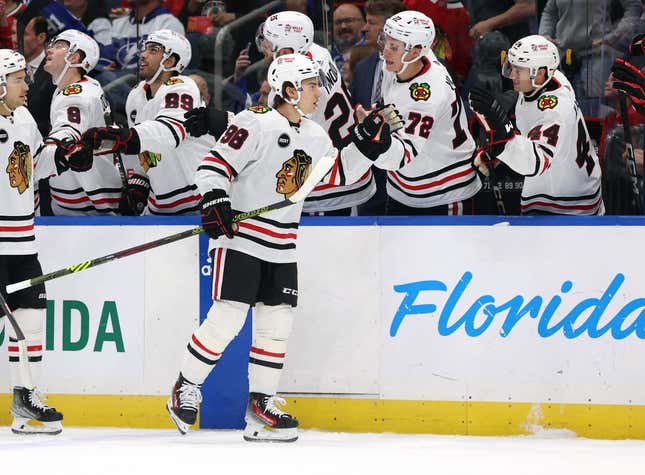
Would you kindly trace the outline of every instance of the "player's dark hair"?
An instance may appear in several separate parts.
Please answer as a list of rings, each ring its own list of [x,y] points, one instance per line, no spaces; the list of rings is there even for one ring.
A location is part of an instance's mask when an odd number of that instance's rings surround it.
[[[283,104],[287,101],[283,98],[287,96],[286,88],[289,87],[295,88],[295,85],[290,82],[284,82],[282,88],[282,94],[280,95],[276,95],[274,99],[272,107],[277,108]]]

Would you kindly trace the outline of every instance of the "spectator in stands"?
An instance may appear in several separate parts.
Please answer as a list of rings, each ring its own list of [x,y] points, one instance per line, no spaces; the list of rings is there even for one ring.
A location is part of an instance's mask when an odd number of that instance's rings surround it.
[[[185,35],[184,27],[162,4],[162,0],[131,0],[132,10],[128,15],[115,19],[112,28],[112,43],[106,59],[110,62],[104,68],[111,70],[127,70],[134,72],[137,67],[139,55],[137,48],[137,42],[145,37],[151,32],[163,29],[167,29]],[[137,38],[137,24],[139,24],[139,35]]]
[[[479,40],[482,36],[491,31],[498,30],[502,32],[512,44],[521,38],[529,35],[530,31],[530,21],[536,16],[536,7],[535,0],[472,0],[468,5],[468,11],[471,21],[471,27],[469,31],[470,37],[475,41]]]
[[[377,51],[356,64],[352,74],[355,80],[351,89],[352,98],[355,103],[359,103],[365,107],[369,107],[380,99],[381,82],[383,77],[382,60]],[[376,45],[379,33],[382,29],[386,19],[406,9],[400,0],[369,0],[365,5],[366,17],[366,23],[362,30],[365,34],[365,45]]]
[[[432,49],[438,59],[444,63],[459,87],[459,83],[468,76],[474,42],[469,35],[470,18],[466,9],[460,0],[433,1],[423,0],[402,0],[405,8],[422,12],[432,19],[436,29],[436,39]]]
[[[27,75],[27,80],[32,84],[34,80],[34,75],[45,58],[45,46],[47,42],[47,30],[48,26],[45,17],[39,16],[30,20],[25,29],[23,37],[23,50],[27,65],[26,71]]]
[[[354,72],[357,64],[375,53],[378,57],[378,50],[375,44],[366,45],[366,44],[352,47],[347,54],[348,57],[342,68],[341,73],[344,82],[347,88],[351,88],[353,84]]]
[[[7,0],[0,3],[0,47],[4,48],[13,49],[16,47],[17,43],[12,41],[11,37],[12,31],[12,27],[15,23],[15,15],[25,9],[25,6],[23,2],[16,0]]]
[[[362,12],[356,5],[350,4],[341,4],[333,11],[333,41],[331,55],[340,71],[344,62],[344,55],[351,47],[363,44],[365,40],[364,36],[362,32],[365,22]]]
[[[604,83],[608,77],[614,59],[620,54],[617,48],[630,39],[642,13],[642,5],[640,0],[619,0],[623,12],[621,18],[613,19],[610,14],[611,0],[548,0],[542,13],[539,26],[539,34],[551,40],[564,53],[568,48],[578,58],[576,70],[568,71],[569,77],[582,110],[584,116],[594,116],[598,114],[603,95]]]
[[[112,42],[112,25],[108,17],[108,8],[105,0],[71,0],[63,0],[63,4],[76,18],[80,19],[87,28],[89,34],[101,45],[110,45]]]

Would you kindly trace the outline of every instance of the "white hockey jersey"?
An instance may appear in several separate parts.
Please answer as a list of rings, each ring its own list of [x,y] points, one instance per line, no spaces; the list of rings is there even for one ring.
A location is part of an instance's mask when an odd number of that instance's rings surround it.
[[[350,131],[355,124],[355,116],[349,93],[344,85],[341,75],[328,50],[314,43],[306,54],[318,64],[320,68],[321,96],[318,102],[318,106],[311,116],[312,120],[322,126],[327,132],[335,147],[340,149],[347,145],[351,142]],[[358,181],[349,185],[338,187],[322,184],[318,185],[305,201],[303,212],[321,212],[341,209],[359,205],[370,199],[376,193],[376,185],[370,168]],[[269,97],[269,104],[272,104],[275,94],[271,93]]]
[[[56,168],[53,160],[37,153],[42,144],[42,139],[36,123],[26,107],[18,107],[10,117],[0,116],[0,155],[6,177],[0,181],[0,255],[28,255],[37,253],[34,230],[34,183],[38,180],[56,174]]]
[[[403,166],[397,170],[387,171],[387,192],[390,197],[407,206],[419,208],[433,207],[462,201],[475,195],[483,185],[471,164],[475,147],[475,143],[469,131],[466,117],[461,99],[456,93],[454,84],[446,68],[432,56],[420,58],[425,64],[420,73],[408,81],[399,81],[394,73],[384,72],[382,88],[384,104],[393,103],[402,115],[406,126],[393,135],[393,145],[387,154],[397,154]]]
[[[85,172],[75,172],[70,170],[50,179],[51,205],[54,215],[90,215],[117,214],[122,190],[122,184],[118,170],[111,155],[95,157],[91,169]],[[76,140],[89,128],[106,126],[106,120],[110,115],[109,105],[105,98],[100,84],[92,78],[85,77],[79,81],[54,92],[50,110],[50,119],[52,128],[48,136],[58,140],[69,138]],[[54,156],[56,145],[48,145],[42,153]]]
[[[243,111],[236,115],[210,155],[206,156],[200,164],[195,180],[202,194],[214,189],[224,189],[230,196],[232,208],[238,212],[247,212],[289,198],[297,191],[305,180],[311,168],[324,156],[331,154],[337,155],[336,163],[321,183],[332,185],[342,185],[358,180],[371,167],[372,162],[366,158],[351,144],[338,153],[323,128],[311,120],[303,118],[299,125],[293,125],[275,109],[259,106]],[[296,240],[303,203],[297,203],[239,223],[239,232],[231,239],[223,237],[211,242],[211,247],[235,249],[269,262],[284,263],[296,261]]]
[[[138,157],[127,156],[128,163],[137,173],[146,175],[149,179],[151,188],[146,214],[171,215],[198,213],[201,196],[194,181],[195,173],[200,162],[215,144],[215,138],[208,134],[195,138],[187,134],[183,126],[185,112],[201,105],[200,93],[196,84],[190,77],[180,75],[172,77],[163,83],[152,98],[149,87],[143,80],[129,95],[126,104],[126,110],[129,126],[135,128],[139,136],[141,144],[141,152]]]
[[[574,215],[592,215],[605,214],[601,186],[601,168],[594,148],[591,143],[584,119],[578,106],[570,83],[562,73],[556,71],[554,76],[540,92],[529,100],[521,93],[515,106],[516,124],[521,134],[509,141],[498,158],[525,176],[521,199],[521,213],[533,212]]]

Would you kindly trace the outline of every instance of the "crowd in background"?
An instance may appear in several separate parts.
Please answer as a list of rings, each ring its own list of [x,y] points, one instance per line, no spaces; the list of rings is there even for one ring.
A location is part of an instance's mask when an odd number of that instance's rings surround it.
[[[19,49],[26,57],[31,85],[27,105],[44,135],[49,131],[49,104],[55,87],[43,68],[45,44],[59,31],[71,28],[88,32],[100,45],[101,59],[92,74],[102,85],[117,121],[126,124],[125,103],[128,93],[137,83],[137,65],[141,41],[149,32],[167,28],[185,34],[192,46],[192,60],[187,70],[198,83],[205,103],[214,102],[217,108],[236,113],[252,105],[267,105],[270,89],[266,80],[266,71],[273,57],[261,47],[262,22],[273,12],[289,10],[305,13],[312,19],[316,28],[316,43],[328,48],[355,103],[369,107],[379,98],[382,60],[379,54],[379,35],[386,19],[397,12],[408,9],[420,11],[432,18],[437,31],[433,51],[449,70],[463,99],[474,84],[484,84],[493,91],[511,114],[517,97],[509,81],[500,74],[505,52],[518,38],[537,33],[551,40],[560,49],[561,69],[571,82],[601,160],[603,171],[603,192],[607,214],[634,214],[635,208],[625,156],[625,136],[618,106],[617,92],[611,87],[611,68],[615,58],[623,57],[640,66],[640,58],[627,58],[627,45],[635,34],[645,32],[642,0],[464,0],[376,0],[345,2],[325,2],[318,0],[226,0],[222,1],[178,0],[33,0],[26,4],[15,0],[0,0],[0,43],[3,48]],[[495,178],[504,195],[505,212],[519,215],[519,200],[523,179],[501,165]],[[630,107],[628,114],[641,188],[645,118]],[[499,214],[489,179],[482,190],[474,199],[480,201],[477,212]],[[41,214],[48,214],[46,182],[39,185]],[[352,214],[374,214],[369,206]]]

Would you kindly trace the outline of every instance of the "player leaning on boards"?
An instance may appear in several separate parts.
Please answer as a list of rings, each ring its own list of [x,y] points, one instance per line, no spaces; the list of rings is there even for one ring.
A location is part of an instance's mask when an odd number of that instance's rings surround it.
[[[375,111],[353,131],[353,142],[339,152],[323,128],[307,117],[313,113],[321,96],[318,64],[304,55],[288,54],[275,59],[269,67],[268,80],[277,97],[273,107],[253,107],[236,115],[212,152],[203,159],[197,171],[196,182],[203,196],[201,207],[202,224],[211,239],[211,256],[213,264],[212,306],[205,321],[193,334],[188,343],[180,373],[167,404],[168,413],[183,434],[195,422],[201,395],[200,386],[244,324],[249,307],[254,307],[252,346],[250,352],[249,379],[250,393],[244,435],[245,440],[278,441],[287,442],[296,440],[298,421],[277,407],[285,402],[276,396],[298,295],[296,256],[296,242],[302,202],[233,225],[233,210],[248,211],[294,195],[306,181],[310,168],[330,155],[335,164],[321,182],[339,186],[359,179],[391,142],[387,118]],[[392,113],[393,128],[398,127],[399,117]]]
[[[40,153],[53,154],[57,144],[78,141],[87,128],[106,126],[106,117],[110,117],[110,109],[99,83],[86,75],[97,65],[99,57],[99,47],[94,39],[77,30],[66,30],[55,37],[46,48],[46,62],[44,68],[52,77],[53,83],[57,86],[52,99],[50,113],[51,130],[44,141],[48,146]],[[56,177],[50,178],[51,204],[54,215],[80,215],[117,214],[123,186],[118,171],[111,157],[104,157],[92,165],[91,157],[86,157],[86,162],[82,170],[68,170]]]
[[[481,188],[481,181],[472,166],[475,143],[469,131],[466,117],[461,99],[446,68],[438,61],[430,49],[436,35],[432,19],[417,11],[404,11],[387,19],[383,29],[383,63],[384,73],[382,87],[384,104],[393,104],[405,120],[405,127],[399,131],[388,153],[396,155],[403,166],[399,169],[387,171],[387,214],[409,215],[414,214],[452,215],[472,212],[472,198]]]
[[[522,214],[602,215],[604,211],[601,187],[601,171],[598,158],[590,140],[583,116],[577,104],[572,87],[564,75],[557,70],[560,59],[556,46],[542,36],[534,35],[519,39],[509,50],[502,73],[513,81],[514,90],[520,93],[515,106],[516,125],[510,121],[491,92],[476,86],[470,91],[470,102],[474,111],[481,115],[494,131],[488,145],[490,155],[505,163],[515,171],[525,176],[521,199]],[[482,165],[477,158],[477,165]]]
[[[135,172],[129,179],[129,188],[136,204],[143,204],[144,214],[169,215],[193,214],[198,212],[200,196],[194,181],[194,174],[201,159],[215,145],[215,139],[209,135],[197,138],[187,135],[184,126],[184,113],[202,104],[198,87],[191,78],[180,74],[190,62],[192,53],[190,44],[184,36],[169,30],[160,30],[147,35],[139,64],[139,70],[142,81],[128,95],[126,106],[129,127],[91,128],[83,135],[82,142],[86,148],[100,151],[94,155],[119,152],[127,155],[124,160]]]
[[[39,155],[36,151],[42,149],[42,138],[33,117],[24,106],[28,89],[26,81],[26,60],[20,53],[0,48],[0,155],[5,162],[2,167],[7,176],[0,181],[0,291],[4,293],[7,284],[42,275],[35,244],[34,223],[34,183],[39,179],[53,175],[70,167],[77,168],[82,165],[77,155],[72,155],[67,163],[66,147],[57,147],[53,156]],[[9,364],[13,401],[11,411],[13,416],[12,431],[16,433],[42,433],[57,434],[61,432],[63,415],[43,402],[39,393],[25,378],[37,385],[43,356],[43,322],[45,318],[46,298],[45,286],[40,284],[7,296],[7,302],[25,335],[30,378],[20,371],[20,356],[15,329],[7,324]],[[39,421],[43,425],[34,426],[26,424],[31,420]],[[0,318],[0,329],[6,319]]]

